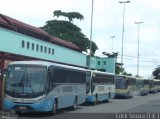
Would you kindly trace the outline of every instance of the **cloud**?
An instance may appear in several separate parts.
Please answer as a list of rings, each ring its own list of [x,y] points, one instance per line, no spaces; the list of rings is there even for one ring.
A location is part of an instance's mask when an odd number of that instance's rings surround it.
[[[74,0],[66,0],[68,1],[64,3],[66,4],[61,4],[65,1],[63,0],[28,0],[24,1],[20,0],[13,0],[15,1],[9,0],[0,0],[0,9],[1,13],[9,16],[20,20],[27,23],[35,26],[39,26],[44,25],[45,22],[50,19],[53,19],[53,11],[58,9],[62,10],[66,10],[67,9],[74,4]]]
[[[137,25],[133,22],[138,21],[143,21],[144,23],[140,25],[140,75],[147,77],[151,75],[152,71],[156,66],[160,64],[160,56],[159,41],[160,27],[159,23],[160,19],[159,15],[160,11],[160,6],[159,1],[147,0],[131,0],[131,2],[125,6],[125,21],[124,44],[124,62],[126,71],[131,73],[136,74],[137,60],[137,50],[138,30]],[[28,0],[24,1],[20,0],[0,0],[0,9],[1,13],[17,19],[26,23],[30,24],[34,26],[43,26],[47,20],[53,19],[53,11],[58,9],[66,12],[71,11],[75,11],[80,13],[85,16],[83,21],[74,20],[74,23],[80,27],[85,35],[89,38],[90,34],[91,9],[91,0],[66,0],[68,1],[60,0]],[[95,54],[100,55],[104,51],[108,52],[112,52],[112,42],[111,36],[117,36],[113,40],[114,51],[119,53],[118,61],[121,62],[122,36],[122,31],[123,5],[119,4],[118,0],[94,0],[93,28],[93,41],[98,45],[99,49]],[[149,60],[153,58],[155,60]]]

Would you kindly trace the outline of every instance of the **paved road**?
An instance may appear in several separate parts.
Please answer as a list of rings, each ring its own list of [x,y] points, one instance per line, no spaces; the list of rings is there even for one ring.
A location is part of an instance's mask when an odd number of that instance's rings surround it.
[[[109,119],[114,118],[121,119],[121,116],[124,118],[123,116],[127,116],[126,115],[120,115],[120,117],[116,117],[117,115],[115,114],[128,113],[149,113],[154,112],[152,113],[160,112],[160,93],[155,93],[157,94],[150,94],[146,96],[137,96],[133,98],[127,99],[114,99],[112,100],[108,103],[100,103],[95,106],[90,105],[86,105],[78,106],[78,109],[75,111],[71,111],[70,109],[60,110],[58,114],[54,116],[49,116],[46,114],[23,114],[18,117],[18,119],[29,119],[27,118],[36,119],[42,118],[45,119],[84,119],[105,119]]]

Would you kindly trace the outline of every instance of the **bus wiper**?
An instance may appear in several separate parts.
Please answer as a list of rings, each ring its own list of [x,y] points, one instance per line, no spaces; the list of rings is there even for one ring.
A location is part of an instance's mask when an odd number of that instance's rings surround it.
[[[35,93],[33,89],[29,80],[28,79],[28,75],[27,73],[26,82],[27,83],[27,81],[32,92],[33,93]],[[26,85],[27,85],[28,84],[26,84]]]
[[[24,81],[25,73],[24,71],[22,78],[20,82],[16,84],[12,84],[12,86],[16,86],[12,92],[14,94],[18,86],[21,87],[25,86],[24,85],[23,83]]]
[[[118,79],[118,81],[117,82],[123,81],[121,80],[123,79]]]

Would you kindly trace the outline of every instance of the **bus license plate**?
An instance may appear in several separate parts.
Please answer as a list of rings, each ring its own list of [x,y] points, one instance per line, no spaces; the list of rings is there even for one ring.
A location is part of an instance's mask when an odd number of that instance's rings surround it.
[[[28,108],[24,107],[20,106],[22,107],[19,107],[20,110],[26,110]]]

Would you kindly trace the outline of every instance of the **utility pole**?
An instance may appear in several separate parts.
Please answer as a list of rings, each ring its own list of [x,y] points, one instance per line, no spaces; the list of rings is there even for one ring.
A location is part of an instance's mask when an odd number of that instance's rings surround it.
[[[125,5],[126,3],[130,3],[130,1],[122,1],[124,2],[120,1],[119,2],[119,3],[124,5],[123,8],[123,19],[122,32],[122,43],[121,56],[121,70],[122,70],[123,64],[123,49],[124,35],[124,30],[125,16]],[[121,75],[123,72],[123,71],[121,71]]]
[[[89,59],[89,70],[91,67],[91,62],[92,48],[92,32],[93,18],[93,4],[94,0],[92,0],[91,14],[91,22],[90,35],[90,46]]]
[[[139,55],[140,57],[139,50],[139,34],[140,24],[145,23],[143,22],[136,22],[134,23],[138,25],[138,41],[137,54],[137,76],[139,76]]]

